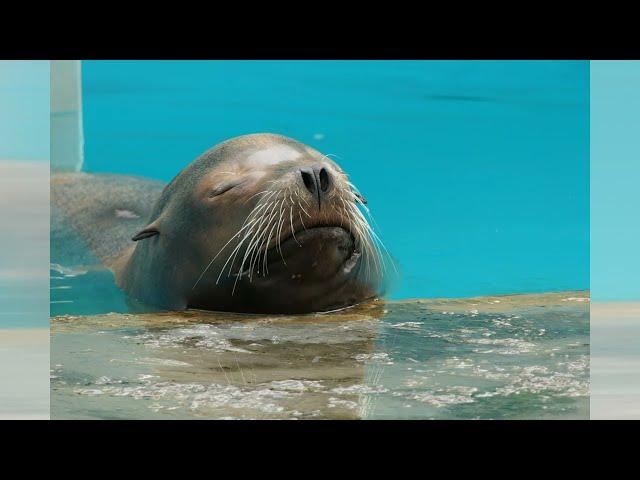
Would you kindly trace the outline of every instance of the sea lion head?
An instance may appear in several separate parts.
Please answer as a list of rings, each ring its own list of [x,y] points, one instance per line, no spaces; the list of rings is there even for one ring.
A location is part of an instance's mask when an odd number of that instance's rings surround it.
[[[299,313],[334,310],[356,304],[381,293],[383,274],[386,268],[381,243],[366,219],[366,201],[336,162],[314,149],[290,138],[271,134],[252,134],[228,140],[207,151],[177,175],[165,188],[155,206],[148,226],[133,237],[136,246],[119,284],[142,300],[172,308],[191,308],[226,311],[272,313]]]

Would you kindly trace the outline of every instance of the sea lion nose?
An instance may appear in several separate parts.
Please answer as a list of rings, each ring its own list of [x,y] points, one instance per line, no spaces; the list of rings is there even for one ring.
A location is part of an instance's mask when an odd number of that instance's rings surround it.
[[[328,169],[321,165],[300,169],[300,173],[305,187],[317,200],[319,205],[320,206],[326,195],[330,190],[332,186],[332,179]]]

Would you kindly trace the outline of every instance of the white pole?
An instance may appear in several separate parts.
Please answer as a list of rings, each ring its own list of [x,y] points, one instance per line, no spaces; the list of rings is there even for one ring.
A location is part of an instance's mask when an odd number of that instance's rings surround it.
[[[81,64],[79,60],[53,60],[51,64],[51,171],[80,171],[83,163],[83,148],[84,144],[82,122],[82,101]]]

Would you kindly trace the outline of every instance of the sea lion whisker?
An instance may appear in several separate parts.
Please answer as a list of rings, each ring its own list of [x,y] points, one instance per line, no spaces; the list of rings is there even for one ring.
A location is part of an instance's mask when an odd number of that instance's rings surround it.
[[[342,229],[342,218],[339,211],[337,210],[336,206],[332,204],[331,207],[331,209],[335,212],[337,217],[340,217],[340,226]]]
[[[303,229],[306,231],[307,230],[303,220],[301,214],[300,210],[298,210],[299,215],[301,223],[302,223]]]
[[[256,218],[259,222],[254,232],[253,228],[249,231],[238,245],[234,250],[223,266],[217,280],[216,284],[218,283],[226,266],[232,255],[233,256],[233,260],[229,268],[228,276],[230,276],[231,271],[235,262],[235,259],[242,245],[247,238],[253,234],[252,239],[255,238],[256,232],[260,230],[260,226],[261,226],[265,219],[264,210],[261,217]],[[234,282],[234,289],[232,295],[235,290],[235,286],[237,283],[238,279],[242,274],[242,268],[244,264],[244,259],[247,257],[245,252],[245,256],[238,272],[238,276],[236,278],[236,282]],[[265,211],[271,203],[271,201],[264,206],[266,206]],[[248,246],[247,251],[251,250]],[[251,245],[251,240],[248,244]],[[256,226],[254,222],[254,227]]]
[[[291,232],[294,239],[299,246],[301,246],[301,245],[298,241],[295,235],[295,232],[292,219],[293,215],[292,216],[293,206],[291,205],[289,206],[290,216],[290,220]]]
[[[358,224],[365,230],[365,234],[368,239],[373,240],[372,233],[374,236],[375,233],[362,214],[357,207],[353,207],[352,210],[354,216],[357,220]],[[372,245],[375,242],[371,241]]]
[[[387,257],[391,258],[391,256],[383,241],[382,240],[378,235],[373,228],[368,225],[371,234],[375,240],[376,244],[382,247],[387,256]],[[391,264],[395,272],[398,273],[398,272],[394,263],[395,262],[391,262]],[[378,246],[378,250],[381,257],[383,256],[381,251],[379,247]],[[386,269],[384,262],[382,266]]]
[[[299,206],[309,218],[313,218],[309,214],[300,203],[299,201],[298,204]]]
[[[216,286],[219,282],[221,277],[224,272],[226,266],[233,257],[232,265],[231,263],[230,267],[231,271],[232,266],[235,261],[236,255],[241,248],[245,240],[253,233],[253,228],[251,228],[230,254],[226,261],[223,265],[218,276],[216,282]]]
[[[360,191],[358,187],[353,183],[352,182],[347,180],[347,184],[352,188],[354,192],[359,193],[360,193]]]
[[[244,254],[243,259],[236,275],[232,291],[232,297],[235,292],[235,289],[237,284],[239,280],[242,276],[244,274],[243,269],[244,264],[248,255],[251,250],[251,246],[250,246],[245,249],[245,253]],[[235,263],[235,259],[234,257],[234,261]],[[250,243],[251,245],[251,240]]]
[[[361,225],[365,230],[365,235],[368,241],[369,247],[371,249],[375,249],[375,254],[372,252],[376,266],[376,270],[386,271],[385,263],[382,260],[383,255],[378,243],[388,252],[383,242],[368,223],[360,211],[357,207],[353,207],[352,210],[357,219],[357,223]]]
[[[339,159],[343,159],[342,158],[335,154],[330,153],[328,154],[320,154],[323,156],[330,160],[331,160],[330,157],[334,157]]]
[[[342,226],[345,219],[348,221],[349,217],[347,213],[344,208],[345,207],[340,206],[335,209],[340,217],[341,225]],[[353,233],[350,225],[348,224],[349,229],[350,233],[354,234]]]
[[[359,214],[362,218],[364,224],[370,233],[371,236],[375,239],[376,243],[379,243],[385,251],[390,258],[390,254],[384,243],[377,233],[376,233],[374,229],[366,220],[359,211],[359,208],[358,210]],[[369,217],[375,222],[373,218],[369,213]],[[380,250],[380,254],[382,257],[382,253]],[[392,264],[395,270],[395,265]],[[367,211],[368,213],[368,208]]]
[[[263,233],[262,223],[260,227],[256,232],[252,238],[250,244],[245,253],[241,267],[240,271],[244,265],[247,258],[249,260],[249,264],[247,268],[246,273],[249,277],[249,281],[252,282],[253,278],[254,261],[257,251],[259,242],[262,237]],[[268,222],[268,217],[265,217],[264,222]],[[242,276],[243,272],[241,272]]]
[[[370,257],[373,257],[374,266],[379,273],[379,267],[377,261],[377,254],[372,246],[372,241],[365,225],[367,225],[366,221],[357,209],[353,208],[352,204],[349,204],[350,217],[354,226],[358,233],[358,237],[362,248],[362,253],[365,257],[367,269],[367,277],[369,278],[371,270],[371,266]]]
[[[282,252],[281,244],[281,240],[282,228],[285,222],[285,218],[284,217],[283,219],[281,214],[281,219],[279,224],[277,236],[278,240],[277,242],[278,246],[278,250],[285,266],[287,265],[286,261]]]
[[[357,233],[357,238],[358,238],[361,251],[365,259],[367,271],[366,271],[368,279],[371,275],[370,244],[368,237],[364,231],[362,226],[352,215],[352,222]]]
[[[259,200],[261,201],[265,201],[266,199],[271,197],[276,192],[272,190],[264,190],[253,195],[246,199],[243,203],[244,204],[248,203],[250,200],[259,195],[263,194],[266,195]]]
[[[266,276],[268,273],[267,259],[268,251],[268,246],[270,242],[274,227],[275,229],[277,225],[275,221],[273,225],[271,228],[267,237],[265,237],[264,247],[263,264],[263,276]]]
[[[351,187],[351,191],[348,193],[351,193],[353,197],[353,201],[360,204],[361,205],[365,208],[366,208],[367,201],[360,191],[357,186],[356,186],[351,182],[347,180],[347,184]]]
[[[260,230],[258,228],[253,232],[253,236],[250,241],[248,246],[245,250],[244,256],[235,279],[234,284],[232,291],[232,297],[234,293],[236,286],[239,280],[245,273],[243,270],[244,265],[247,258],[253,250],[253,242],[256,236]],[[250,272],[246,274],[250,276]],[[262,221],[264,221],[264,217],[263,219]]]
[[[256,242],[252,256],[252,260],[250,264],[250,282],[253,278],[253,268],[258,267],[255,274],[259,275],[260,273],[259,264],[260,266],[260,260],[262,253],[262,246],[266,239],[265,237],[271,223],[272,218],[270,217],[268,221]]]
[[[270,195],[266,196],[259,201],[253,209],[250,215],[256,213],[265,207],[271,204],[272,200],[272,196],[278,192],[270,192]]]
[[[196,287],[206,272],[210,267],[215,260],[226,247],[232,242],[234,238],[241,234],[244,229],[250,226],[250,224],[243,227],[233,236],[229,240],[218,252],[211,260],[205,268],[193,286],[192,291]]]
[[[349,220],[349,223],[352,227],[356,223],[349,212],[349,209],[347,208],[347,204],[342,196],[339,196],[340,200],[342,203],[342,210],[345,217]],[[361,239],[355,239],[358,241]],[[340,218],[342,219],[342,215]]]
[[[280,206],[280,214],[278,222],[278,228],[276,232],[276,236],[277,242],[276,246],[278,251],[281,253],[280,244],[281,227],[281,223],[285,209],[285,205],[286,197],[284,197],[283,200],[282,204]]]
[[[255,231],[253,227],[245,236],[240,243],[236,248],[231,254],[233,258],[231,262],[227,276],[230,276],[236,258],[244,241]],[[256,212],[255,222],[253,222],[254,227],[259,226],[256,221],[262,221],[264,215],[258,217]],[[267,204],[263,206],[269,206]],[[239,273],[241,273],[241,267]],[[223,268],[222,272],[224,270],[224,266]]]
[[[280,213],[278,229],[276,234],[277,242],[277,249],[286,267],[286,262],[283,255],[281,246],[282,234],[282,228],[284,224],[285,220],[283,217],[285,210],[284,201],[280,209]]]
[[[365,201],[363,204],[362,197],[357,195],[352,192],[349,192],[352,196],[353,201],[357,204],[358,204],[360,209],[364,210],[367,215],[367,216],[375,226],[376,228],[380,228],[376,221],[367,205]]]
[[[245,240],[253,233],[253,228],[242,241],[236,248],[234,252],[233,251],[231,257],[232,255],[231,263],[228,270],[227,275],[228,278],[230,276],[237,257]],[[236,276],[241,275],[242,269],[242,265],[241,265]],[[224,266],[223,265],[223,270],[221,271],[220,276],[221,276],[224,270]]]
[[[261,210],[266,207],[270,204],[270,202],[266,202],[262,204],[260,204],[260,203],[255,206],[249,214],[243,223],[242,226],[243,227],[252,220],[257,218],[260,211]]]
[[[305,203],[306,206],[310,208],[310,204],[309,203],[305,197],[300,197]]]
[[[275,208],[275,202],[268,215],[267,221],[262,229],[260,234],[256,240],[251,257],[249,268],[249,276],[251,282],[253,278],[253,269],[259,259],[262,244],[262,240],[270,224],[273,217],[272,213]]]
[[[264,249],[264,254],[265,268],[263,268],[263,273],[266,272],[268,273],[268,269],[266,264],[267,250],[271,241],[271,235],[275,227],[276,237],[274,238],[276,241],[276,250],[280,249],[279,248],[278,235],[278,228],[280,224],[280,220],[282,217],[282,210],[284,206],[285,198],[280,199],[278,211],[281,215],[278,217],[276,212],[274,212],[274,221],[270,231],[269,230],[269,235],[265,244]]]
[[[268,237],[266,237],[266,242],[264,246],[263,270],[263,276],[266,276],[268,272],[267,259],[268,248],[273,230],[277,226],[277,222],[274,222],[274,223],[269,232]],[[283,201],[281,201],[282,205]]]
[[[267,213],[268,207],[263,213],[262,219],[255,231],[244,254],[242,263],[238,272],[238,278],[244,274],[243,270],[244,264],[246,260],[250,255],[252,260],[253,258],[255,248],[258,240],[263,230],[263,225],[269,222],[269,213]],[[248,273],[251,282],[252,278],[252,263],[250,260],[250,270],[249,268]],[[275,203],[271,206],[271,210],[273,210]]]
[[[257,205],[254,208],[250,214],[248,218],[252,216],[256,217],[257,220],[259,211],[264,209],[263,213],[261,218],[264,218],[264,211],[266,211],[271,203],[272,202],[265,202],[265,203]],[[245,222],[246,224],[246,219]]]

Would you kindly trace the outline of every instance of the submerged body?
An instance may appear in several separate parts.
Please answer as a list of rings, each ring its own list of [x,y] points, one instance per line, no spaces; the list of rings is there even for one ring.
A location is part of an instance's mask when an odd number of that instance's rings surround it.
[[[144,302],[172,309],[197,308],[211,310],[268,313],[299,313],[334,310],[356,304],[381,293],[382,275],[385,268],[379,241],[361,212],[365,202],[338,165],[320,152],[289,138],[268,134],[256,134],[231,139],[207,151],[184,169],[168,185],[145,179],[112,175],[66,174],[52,177],[52,263],[59,256],[71,255],[76,263],[102,262],[114,271],[117,284],[134,298]]]

